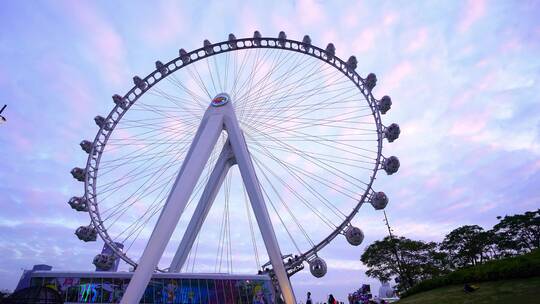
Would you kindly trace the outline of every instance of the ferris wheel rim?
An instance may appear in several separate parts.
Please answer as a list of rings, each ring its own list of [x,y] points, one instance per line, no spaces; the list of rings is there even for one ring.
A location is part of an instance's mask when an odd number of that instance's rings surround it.
[[[200,48],[184,53],[164,64],[156,62],[156,68],[144,78],[134,77],[135,85],[121,98],[127,102],[126,108],[116,104],[106,118],[106,122],[111,122],[110,126],[101,126],[98,131],[92,143],[85,169],[84,187],[91,223],[101,238],[119,257],[135,268],[138,264],[120,248],[118,248],[103,224],[96,199],[96,187],[97,173],[103,151],[111,134],[124,115],[136,101],[155,85],[173,73],[196,62],[219,54],[248,49],[278,49],[300,53],[318,59],[335,68],[352,81],[365,98],[369,106],[374,119],[377,130],[377,153],[374,167],[367,183],[366,188],[359,201],[341,224],[327,236],[313,247],[299,255],[296,261],[308,262],[317,257],[317,252],[321,250],[340,234],[344,234],[346,228],[350,226],[351,220],[358,212],[360,208],[374,192],[372,186],[381,164],[382,152],[382,142],[384,138],[382,121],[376,100],[371,91],[366,85],[366,79],[363,78],[343,60],[334,54],[312,44],[289,39],[266,37],[253,37],[227,40],[212,44],[208,44]]]

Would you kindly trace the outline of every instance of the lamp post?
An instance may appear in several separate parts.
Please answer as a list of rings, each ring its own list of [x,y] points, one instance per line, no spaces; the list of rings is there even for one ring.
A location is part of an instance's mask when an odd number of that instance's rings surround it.
[[[403,281],[403,266],[401,262],[400,256],[399,256],[397,248],[394,243],[394,251],[395,257],[397,261],[397,266],[399,271],[399,275],[400,283],[404,282]],[[388,229],[389,235],[392,242],[394,239],[394,237],[392,233],[392,230],[389,224],[385,210],[383,210],[384,217],[384,221]],[[407,289],[409,288],[404,288]]]

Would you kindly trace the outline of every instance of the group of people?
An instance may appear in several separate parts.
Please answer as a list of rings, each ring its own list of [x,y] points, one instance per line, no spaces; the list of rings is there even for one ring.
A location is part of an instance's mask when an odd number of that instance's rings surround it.
[[[357,294],[349,294],[348,300],[348,304],[372,304],[370,303],[386,304],[387,302],[383,300],[379,301],[380,302],[374,301],[371,297],[357,297]],[[328,299],[326,302],[314,302],[311,297],[311,293],[307,291],[307,295],[306,299],[305,304],[344,304],[344,302],[341,302],[335,299],[335,297],[331,294],[329,294]]]
[[[332,294],[331,293],[328,297],[328,298],[327,302],[322,302],[325,304],[344,304],[344,302],[340,302],[336,300]],[[317,304],[312,300],[311,296],[311,293],[309,292],[307,292],[307,296],[305,304]]]

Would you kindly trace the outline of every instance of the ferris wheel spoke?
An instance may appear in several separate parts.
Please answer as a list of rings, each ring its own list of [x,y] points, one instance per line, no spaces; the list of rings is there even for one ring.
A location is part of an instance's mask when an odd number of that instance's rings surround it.
[[[269,101],[287,101],[296,99],[300,95],[310,92],[312,88],[309,89],[305,88],[312,84],[315,86],[319,84],[315,82],[323,80],[324,76],[317,75],[326,69],[313,71],[309,70],[309,74],[302,75],[300,83],[299,81],[284,84],[285,81],[292,78],[301,72],[305,72],[305,67],[302,66],[296,73],[286,73],[286,72],[272,80],[272,82],[261,87],[251,95],[242,97],[241,101],[249,102],[258,106],[270,105],[271,108],[278,106],[274,103],[269,103]],[[319,76],[318,78],[310,79],[314,76]],[[254,97],[257,102],[253,102],[253,97]],[[285,95],[291,97],[287,98],[284,98]],[[318,66],[314,65],[311,69],[312,69]],[[273,89],[269,91],[268,86]],[[274,72],[274,70],[270,70],[270,72]],[[291,89],[297,90],[295,92]]]
[[[287,57],[277,63],[274,61],[271,68],[269,70],[255,85],[258,89],[253,92],[253,94],[245,94],[238,97],[238,102],[242,107],[240,114],[240,119],[244,118],[245,106],[249,103],[250,109],[253,109],[258,102],[253,100],[252,96],[259,98],[263,97],[262,92],[265,92],[266,88],[270,85],[279,89],[279,86],[273,85],[278,81],[283,79],[286,74],[289,78],[295,73],[283,73],[271,82],[269,84],[268,81],[275,72],[282,66],[287,63],[290,57]],[[297,62],[299,57],[297,59],[294,63],[293,67],[291,71],[297,68],[301,64]]]
[[[195,100],[199,109],[204,109],[205,105],[208,101],[206,96],[202,96],[190,89],[180,80],[173,74],[170,79],[166,78],[169,82],[177,88],[181,89],[181,90],[189,95],[194,102]]]
[[[300,105],[307,100],[316,95],[326,88],[335,84],[336,83],[332,83],[322,86],[320,86],[314,89],[309,91],[309,93],[304,93],[294,100],[296,104]],[[263,109],[260,114],[264,115],[271,111],[271,108],[268,108],[265,112]],[[284,108],[283,110],[276,112],[278,113],[273,113],[274,115],[278,115],[286,111],[285,110]],[[252,119],[256,119],[258,114],[254,114],[252,118]],[[319,103],[325,103],[324,99]],[[289,96],[287,95],[281,97],[286,98]]]
[[[262,165],[267,170],[269,170],[276,179],[291,193],[301,202],[309,209],[326,225],[331,229],[335,229],[336,227],[329,218],[324,215],[323,213],[318,210],[306,199],[297,191],[292,187],[281,177],[276,173],[265,165],[264,162],[260,162],[261,167]],[[269,157],[273,160],[279,163],[283,168],[287,170],[290,176],[300,183],[302,183],[302,180],[297,178],[299,177],[287,168],[285,164],[276,159],[273,158],[268,155],[265,157]]]
[[[110,210],[111,212],[104,217],[103,222],[107,230],[111,230],[112,227],[116,225],[119,220],[125,215],[127,211],[135,205],[139,200],[144,199],[165,188],[165,187],[170,185],[171,180],[162,181],[158,184],[155,179],[151,184],[146,186],[146,189],[143,190],[137,189],[137,192],[132,194],[127,198],[122,200],[122,202],[118,204],[114,208]],[[170,175],[169,178],[171,178],[174,176]]]
[[[305,136],[314,139],[314,143],[331,148],[337,149],[338,146],[355,149],[372,154],[377,154],[378,152],[366,148],[360,147],[345,143],[337,141],[333,141],[334,145],[330,145],[323,142],[329,141],[323,137],[315,135],[311,135],[307,133],[293,130],[290,130],[286,128],[275,125],[265,124],[265,132],[269,129],[273,129],[277,132],[287,132],[299,135],[300,136]],[[267,136],[258,128],[253,126],[249,126],[249,128],[256,130],[263,136]],[[270,136],[271,138],[276,139],[275,137]]]
[[[142,148],[137,148],[136,151],[128,150],[127,153],[124,153],[115,158],[108,160],[102,162],[106,168],[113,166],[120,161],[123,161],[123,163],[128,163],[133,160],[142,157],[155,155],[157,160],[157,156],[162,155],[168,155],[169,152],[172,152],[172,150],[166,150],[162,147],[166,146],[163,144],[155,144],[153,145],[147,145]],[[180,144],[185,141],[183,138],[177,139],[177,134],[171,134],[162,139],[169,141],[171,147],[174,143]],[[116,151],[115,149],[108,149],[107,152]],[[180,146],[175,146],[176,149]],[[162,151],[157,149],[162,148]],[[156,150],[158,152],[152,152]],[[119,147],[118,145],[115,147]]]
[[[159,165],[158,161],[161,159],[157,158],[153,160],[153,161],[141,164],[137,166],[128,172],[118,179],[112,181],[112,182],[103,184],[100,186],[104,189],[99,193],[102,194],[111,191],[117,190],[122,187],[130,183],[130,182],[134,182],[153,174],[155,172],[160,170],[163,166],[163,165],[156,169],[155,169],[154,165]],[[169,159],[165,164],[168,165],[172,164],[172,162],[176,161],[176,157],[178,157],[184,153],[187,149],[188,143],[184,143],[182,147],[178,149],[178,153]],[[180,143],[176,142],[168,145],[170,146],[166,148],[166,151],[170,151],[176,148]],[[122,183],[113,187],[119,179]],[[146,171],[146,174],[139,174]],[[155,147],[158,144],[154,144]],[[152,170],[148,169],[152,168]]]
[[[306,92],[313,92],[313,89],[306,89],[306,90],[294,92],[286,95],[280,96],[274,94],[268,95],[268,99],[258,104],[257,110],[245,110],[250,114],[257,113],[257,117],[262,116],[268,116],[269,112],[278,117],[283,117],[279,114],[295,109],[298,110],[302,109],[306,110],[313,110],[315,105],[319,105],[320,101],[315,104],[307,103],[299,104],[295,103],[300,99],[306,96]],[[332,109],[338,109],[340,110],[346,107],[331,108],[331,105],[342,103],[350,104],[358,99],[347,99],[343,98],[336,102],[335,97],[325,97],[326,94],[345,91],[341,88],[327,90],[322,94],[314,95],[309,97],[317,96],[317,100],[323,99],[329,102],[328,100],[332,100],[332,104],[325,104],[324,108],[325,110]],[[371,110],[369,107],[363,107],[351,106],[347,108]],[[356,93],[350,96],[356,97]],[[305,115],[299,115],[299,117],[304,116]],[[262,99],[262,96],[258,97]]]
[[[347,152],[353,155],[360,156],[367,159],[371,160],[375,159],[371,156],[362,154],[363,153],[369,152],[370,154],[375,152],[368,149],[363,148],[344,143],[334,142],[335,144],[331,145],[325,142],[324,138],[317,136],[312,136],[313,140],[312,142],[325,148],[328,148],[334,150],[339,150],[343,152]],[[282,146],[295,149],[294,147],[287,143],[279,140],[273,136],[269,134],[268,130],[273,130],[279,134],[279,132],[288,132],[300,135],[301,136],[309,136],[311,135],[302,132],[291,130],[274,125],[264,125],[264,131],[254,126],[246,126],[251,130],[255,131],[258,135],[266,138],[274,140]],[[348,150],[350,149],[357,150],[355,151]],[[318,141],[319,138],[323,141]]]
[[[253,158],[255,164],[259,169],[267,183],[270,187],[274,193],[277,199],[285,209],[290,217],[296,225],[304,237],[312,247],[315,245],[310,237],[306,231],[300,223],[294,214],[290,209],[272,183],[266,174],[264,170],[261,169],[260,162],[255,158]],[[283,220],[281,222],[285,228],[292,239],[295,239]],[[303,252],[301,251],[296,240],[292,242],[294,242],[295,246],[299,253]],[[273,210],[278,213],[277,209],[273,204]],[[269,195],[266,193],[266,197],[270,200]],[[263,192],[267,192],[264,189]]]
[[[297,251],[300,253],[302,252],[299,247],[297,243],[289,230],[282,217],[278,211],[273,201],[265,189],[266,188],[261,188],[263,194],[266,199],[267,202],[269,202],[272,209],[278,218],[282,226],[286,232],[293,244]],[[255,160],[254,164],[258,167],[258,164]]]
[[[343,96],[348,91],[339,89],[333,90],[328,90],[327,94],[328,93],[332,93],[339,92],[329,97],[321,96],[320,92],[326,88],[333,85],[335,83],[331,83],[317,88],[301,95],[295,99],[295,103],[301,105],[306,104],[306,101],[311,99],[312,97],[317,96],[320,101],[315,104],[313,104],[311,108],[307,108],[303,110],[298,110],[294,115],[290,114],[285,118],[292,117],[298,118],[322,109],[331,105],[333,105],[332,101],[339,101],[341,100],[336,98]],[[271,114],[275,116],[278,116],[287,111],[283,108],[281,111],[276,111]],[[354,96],[354,94],[342,98],[345,99]],[[288,98],[285,95],[284,98]],[[332,102],[328,102],[329,99]],[[264,111],[262,114],[266,114]],[[307,102],[309,104],[311,102]]]
[[[305,187],[308,191],[341,220],[345,217],[345,214],[331,202],[314,187],[307,182],[302,176],[311,178],[315,180],[325,187],[333,190],[344,195],[346,197],[356,199],[353,195],[355,193],[349,194],[344,192],[342,188],[350,192],[351,191],[339,185],[332,182],[325,178],[313,173],[308,172],[292,164],[279,159],[269,151],[264,151],[264,147],[260,147],[260,149],[256,148],[253,150],[257,151],[268,158],[276,162],[285,169],[288,174]],[[318,176],[316,178],[312,176]]]
[[[257,95],[263,91],[262,87],[266,88],[268,81],[275,72],[279,70],[279,68],[289,62],[293,56],[292,54],[279,54],[279,56],[274,56],[274,57],[269,65],[268,71],[257,80],[251,87],[257,87],[256,91],[248,90],[244,92],[240,95],[236,95],[234,98],[236,104],[238,104],[238,108],[243,109],[248,102],[252,103],[251,102],[249,96]],[[257,67],[253,67],[252,71],[258,70]],[[242,109],[239,116],[242,117]],[[256,77],[252,77],[252,81],[253,79]]]
[[[207,60],[205,61],[206,63],[207,69],[210,76],[211,81],[214,93],[218,92],[218,89],[215,84],[213,75],[212,70],[210,67],[210,63],[208,62],[211,60]]]
[[[266,90],[268,84],[258,90],[255,95],[255,98],[251,98],[245,97],[246,101],[245,102],[246,104],[250,98],[249,103],[250,103],[251,107],[248,111],[252,111],[254,108],[259,107],[261,112],[264,113],[276,106],[277,102],[283,102],[282,98],[274,98],[277,96],[284,90],[290,89],[291,86],[298,85],[297,83],[293,83],[288,85],[283,85],[282,82],[296,75],[296,73],[284,73],[278,77],[270,84],[274,89],[270,91]],[[305,76],[304,82],[311,77],[313,73]],[[241,117],[245,116],[243,112]],[[299,70],[300,73],[303,70]],[[282,84],[278,85],[278,82]]]
[[[376,160],[375,159],[367,155],[360,154],[364,151],[349,151],[351,150],[341,148],[341,147],[329,145],[324,143],[322,143],[323,146],[332,150],[337,150],[346,153],[350,154],[352,156],[357,156],[370,160],[368,163],[372,163],[371,161]],[[287,150],[285,151],[290,151],[294,152],[298,149],[291,145],[281,141],[276,140],[276,144],[277,142],[281,148]],[[263,137],[272,138],[272,134],[271,136],[268,131],[263,134],[261,133],[262,131],[254,127],[249,127],[249,125],[247,129],[251,130],[260,135],[262,134]],[[309,152],[301,151],[302,152],[308,154],[309,154]],[[254,135],[250,135],[252,139]]]
[[[237,86],[240,80],[240,76],[244,68],[247,64],[249,58],[253,52],[243,52],[242,60],[239,67],[237,69],[237,59],[236,61],[237,56],[234,56],[235,60],[235,69],[233,86],[231,90],[232,97],[236,99],[237,91]],[[258,56],[256,55],[261,51],[257,49],[254,56]],[[267,50],[266,48],[265,53],[265,54],[269,52],[268,48]]]
[[[110,140],[113,141],[139,140],[147,140],[150,138],[155,138],[158,136],[162,138],[167,135],[171,134],[184,134],[189,132],[187,131],[193,130],[192,126],[188,125],[179,125],[169,126],[167,122],[165,125],[161,124],[153,124],[151,128],[145,126],[144,124],[140,126],[134,127],[132,128],[140,128],[141,133],[129,133],[130,136],[125,136],[121,138],[115,139]],[[154,134],[160,130],[164,135]],[[146,135],[146,136],[141,138],[140,137]]]
[[[251,68],[243,81],[242,82],[244,68],[246,68],[249,64],[247,61],[243,63],[240,70],[236,76],[238,80],[236,83],[239,85],[233,92],[233,96],[232,96],[235,100],[239,100],[239,94],[244,94],[243,91],[250,82],[252,83],[255,71],[262,59],[267,57],[269,53],[274,54],[274,51],[265,50],[261,59],[261,55],[259,51],[255,52],[252,65],[251,63]],[[236,102],[239,104],[236,106],[241,106],[241,102]],[[275,61],[275,56],[274,59]]]
[[[128,162],[128,163],[132,161],[135,162],[141,160],[139,159],[149,160],[159,156],[171,155],[172,154],[177,152],[175,151],[171,151],[167,152],[161,151],[151,153],[147,153],[133,154],[133,151],[129,151],[132,153],[128,153],[125,155],[112,159],[100,162],[104,166],[100,166],[100,169],[106,168],[110,168],[114,163],[121,162]],[[140,150],[136,151],[140,152]]]
[[[191,65],[187,66],[187,70],[191,77],[200,89],[205,92],[209,99],[210,100],[212,99],[212,95],[208,90],[199,72],[198,71],[196,63],[195,65]],[[191,70],[193,69],[194,71]]]
[[[294,147],[275,138],[275,142],[283,144],[286,147],[290,149],[298,155],[310,163],[320,168],[325,171],[330,173],[338,178],[346,179],[351,185],[359,188],[360,190],[365,191],[366,189],[356,185],[355,181],[367,185],[367,184],[355,177],[347,173],[343,172],[343,170],[337,168],[331,164],[323,161],[318,158],[313,157]],[[264,148],[264,144],[259,143],[258,141],[249,135],[248,136],[252,141],[250,142]],[[344,178],[344,176],[353,179],[351,180]]]
[[[364,161],[364,160],[338,156],[323,153],[319,153],[307,150],[302,150],[302,152],[311,156],[309,157],[324,159],[330,161],[342,163],[352,167],[359,166],[359,164],[365,165],[367,164],[375,166],[375,161]],[[279,146],[270,145],[265,143],[264,146],[270,150],[274,150],[291,153],[290,149]],[[370,169],[373,170],[373,168]]]
[[[292,117],[288,118],[284,117],[268,116],[259,116],[260,120],[265,121],[266,124],[271,125],[281,124],[287,121],[287,128],[294,130],[297,130],[316,127],[323,127],[327,130],[338,129],[344,129],[344,128],[352,130],[367,131],[377,133],[375,125],[368,123],[364,123],[358,119],[362,119],[371,116],[368,114],[363,115],[350,116],[345,119],[341,118],[333,120],[323,117],[319,118],[297,117]],[[360,127],[350,126],[350,124],[357,125],[357,124],[365,127]],[[339,116],[346,115],[351,115],[352,113],[342,114]],[[254,124],[260,124],[257,120]],[[365,128],[369,126],[373,126],[373,128]],[[349,126],[345,125],[349,123]]]
[[[311,92],[314,87],[320,87],[320,82],[327,77],[323,74],[330,69],[315,61],[313,64],[298,70],[298,72],[304,72],[304,74],[295,78],[296,73],[284,72],[287,77],[280,79],[276,79],[275,82],[279,81],[279,85],[275,85],[276,89],[259,95],[262,98],[269,99],[263,104],[269,104],[274,107],[278,101],[287,100],[288,95],[292,98],[305,94],[307,90]],[[287,79],[292,79],[293,81],[289,83],[284,83]],[[269,103],[268,101],[274,101],[274,103]]]
[[[224,90],[222,91],[227,91],[228,87],[228,81],[227,83],[229,69],[230,61],[230,57],[231,53],[229,52],[227,52],[225,56],[225,68],[223,80],[224,86]]]
[[[267,171],[275,177],[277,175],[270,168],[260,161],[254,156],[254,161],[265,179],[277,197],[297,226],[311,246],[311,247],[315,246],[314,242],[309,236],[304,227],[303,227],[298,219],[291,210],[285,201],[280,193],[276,188],[266,173]]]
[[[216,56],[212,56],[214,67],[216,71],[216,79],[219,87],[219,91],[216,91],[217,93],[222,92],[224,92],[224,86],[222,83],[221,75],[219,66],[217,61],[217,57]],[[208,61],[207,62],[208,64]]]
[[[333,203],[327,199],[325,195],[321,193],[321,189],[328,189],[340,194],[347,199],[358,199],[358,198],[345,192],[343,187],[333,182],[323,178],[319,175],[313,174],[312,172],[308,172],[294,165],[282,163],[282,165],[289,175],[293,177],[299,184],[303,186],[305,190],[321,203],[327,209],[334,214],[338,221],[343,221],[347,216]],[[328,225],[332,225],[336,228],[332,220],[325,216],[325,222]],[[312,212],[315,213],[314,209],[321,213],[323,212],[315,208],[310,202],[310,206],[313,206]],[[265,156],[278,162],[273,156],[265,155]],[[317,185],[321,186],[322,188],[313,186],[313,181]]]
[[[302,69],[298,69],[300,65],[310,60],[306,58],[302,60],[297,55],[295,60],[291,65],[288,70],[282,71],[280,69],[287,64],[294,55],[288,54],[282,59],[278,60],[274,60],[271,65],[272,66],[268,71],[255,85],[258,89],[251,95],[244,94],[243,96],[238,96],[234,101],[241,102],[247,102],[248,97],[254,96],[266,98],[265,97],[271,96],[267,89],[270,86],[274,88],[271,92],[275,92],[275,89],[279,90],[283,88],[275,84],[298,74],[295,73],[304,71],[308,68],[311,68],[311,66],[303,67]],[[268,82],[272,75],[276,74],[279,72],[283,72],[269,83]],[[299,70],[296,72],[292,72],[296,69]]]
[[[251,93],[257,73],[259,69],[259,66],[264,59],[268,53],[266,51],[263,55],[263,58],[260,58],[258,52],[256,59],[255,57],[254,62],[251,66],[251,69],[245,80],[238,89],[234,96],[235,100],[236,108],[240,110],[239,114],[241,118],[245,104],[243,100],[242,101],[242,96],[249,95]],[[270,65],[271,67],[267,73],[266,76],[273,72],[273,66],[275,66],[275,62],[280,60],[283,54],[279,54],[279,56],[274,56]],[[266,78],[263,75],[262,79],[258,80],[255,84],[256,86]],[[284,59],[289,58],[286,55]],[[274,52],[271,53],[274,54]]]
[[[168,171],[162,169],[167,167],[178,159],[173,159],[164,164],[159,168],[150,172],[142,177],[137,178],[137,180],[148,177],[137,189],[126,198],[122,200],[114,207],[110,209],[102,211],[102,214],[106,214],[110,211],[113,211],[104,219],[106,220],[111,217],[117,214],[118,210],[128,202],[134,198],[135,198],[129,206],[131,206],[139,199],[144,195],[144,191],[148,190],[153,186],[157,189],[170,181],[176,172],[171,173],[166,176],[169,180],[155,186],[155,184],[159,177]],[[101,200],[104,201],[115,193],[110,193]],[[127,185],[125,181],[122,185],[123,186]],[[118,186],[113,190],[118,190]],[[161,172],[161,174],[155,175]],[[103,195],[103,192],[99,193]]]
[[[116,218],[109,225],[109,227],[115,224],[125,212],[137,202],[141,199],[146,197],[158,190],[161,189],[160,193],[154,202],[162,203],[168,193],[167,189],[168,190],[172,184],[173,178],[178,173],[174,172],[168,176],[164,178],[165,182],[163,182],[156,184],[157,179],[154,180],[151,185],[147,186],[145,190],[139,194],[137,198],[132,198],[133,195],[122,201],[115,209],[105,220],[109,219],[116,215]],[[188,207],[195,197],[200,192],[202,188],[202,184],[199,184],[194,191],[194,196],[191,198],[186,207]],[[135,233],[139,229],[145,228],[143,224],[135,227],[136,230],[134,230],[130,233],[128,237]],[[144,222],[147,223],[155,214],[157,211],[152,213],[148,219]],[[132,199],[134,201],[125,207],[125,203]],[[121,232],[121,233],[115,237],[117,238],[125,232]],[[151,189],[153,185],[153,190],[146,192]],[[128,241],[125,238],[123,242]],[[160,198],[159,195],[163,195]],[[121,210],[120,207],[124,207]],[[140,219],[136,221],[137,223]],[[209,173],[206,175],[209,176]],[[107,212],[103,212],[104,214]],[[139,232],[137,235],[141,233]]]
[[[286,71],[283,75],[287,75],[287,77],[278,77],[275,81],[273,86],[277,88],[270,93],[263,94],[262,92],[257,95],[259,100],[263,99],[264,102],[258,101],[260,102],[254,101],[252,103],[252,107],[263,104],[266,105],[266,109],[261,109],[261,113],[266,113],[270,109],[271,109],[286,98],[285,96],[296,95],[293,91],[301,86],[305,86],[317,80],[310,80],[312,76],[313,76],[321,72],[322,65],[315,63],[313,67],[309,66],[304,69],[300,69],[299,72],[307,70],[308,72],[300,78],[300,80],[287,85],[284,84],[284,81],[296,75],[297,74],[290,71]],[[313,69],[318,66],[319,67],[314,72]],[[271,98],[276,96],[280,96],[276,98]],[[282,93],[283,90],[286,93]]]
[[[368,113],[351,117],[344,118],[341,116],[347,116],[353,114],[359,114],[367,111],[367,109],[358,109],[357,111],[353,111],[346,113],[342,113],[336,114],[332,113],[314,118],[306,117],[305,116],[311,113],[303,113],[303,115],[293,116],[280,116],[276,114],[268,115],[260,115],[261,118],[264,118],[269,121],[271,117],[273,120],[290,121],[306,121],[319,123],[322,122],[327,122],[334,123],[343,121],[346,122],[354,123],[358,122],[358,120],[354,118],[370,117],[372,113]],[[339,109],[347,109],[347,107],[341,107],[343,108],[336,108]],[[328,110],[328,108],[324,106],[323,110]],[[354,107],[348,107],[348,108],[357,109]],[[347,100],[348,103],[353,100]],[[311,105],[310,111],[313,109]],[[355,119],[355,120],[351,121],[351,119]]]
[[[349,105],[354,102],[359,102],[362,100],[354,99],[344,99],[329,101],[327,102],[331,103],[319,108],[315,108],[314,106],[319,106],[322,104],[319,102],[313,104],[309,104],[305,103],[301,105],[291,104],[284,106],[274,106],[273,108],[277,110],[284,110],[281,112],[285,112],[288,110],[311,110],[315,109],[320,110],[347,110],[351,109],[358,110],[358,112],[367,111],[371,111],[370,107],[352,106],[347,106],[331,107],[334,105],[338,105],[343,103]],[[301,115],[297,115],[294,117],[301,118],[312,112],[308,112]],[[271,117],[271,115],[260,114],[261,117]],[[283,118],[287,116],[285,116],[275,115],[276,118]],[[270,108],[262,106],[266,110]],[[251,112],[247,114],[251,114]]]
[[[113,240],[118,241],[125,233],[126,235],[121,241],[121,243],[125,243],[135,234],[138,236],[145,226],[151,219],[154,216],[162,209],[165,198],[167,191],[164,191],[169,187],[161,187],[161,192],[157,193],[156,197],[151,204],[146,210],[143,214],[136,219],[128,226],[123,230],[116,234]],[[127,247],[126,252],[129,250],[130,246]]]
[[[218,240],[217,254],[216,255],[214,272],[221,272],[221,269],[223,261],[223,255],[225,251],[225,245],[228,235],[226,231],[228,227],[227,223],[228,205],[228,198],[227,194],[228,188],[228,183],[229,177],[227,176],[224,181],[224,197],[223,212],[221,213],[220,232]]]
[[[117,165],[111,164],[100,167],[100,170],[107,169],[118,169],[118,168],[123,166],[132,164],[136,164],[140,162],[144,162],[149,161],[156,158],[156,157],[169,156],[173,155],[177,153],[177,151],[168,151],[170,152],[153,153],[150,155],[146,155],[138,157],[124,158],[119,158],[115,159],[118,161],[122,160],[123,162]]]
[[[256,269],[261,269],[260,265],[261,265],[259,257],[257,243],[253,226],[252,211],[250,207],[250,206],[245,186],[242,184],[243,185],[242,189],[244,201],[244,203],[246,211],[246,216],[248,220],[248,223],[250,231],[250,236],[251,238],[254,255],[255,257]]]
[[[138,223],[151,211],[151,213],[143,223],[135,227],[124,239],[122,243],[126,242],[133,234],[137,233],[135,239],[131,241],[130,245],[127,247],[126,252],[129,250],[140,234],[145,226],[161,209],[165,199],[169,192],[165,190],[170,189],[171,182],[174,180],[170,178],[175,176],[175,172],[172,175],[165,179],[167,182],[165,186],[162,184],[158,186],[158,190],[160,188],[162,189],[158,195],[157,195],[152,204],[142,216],[137,219],[134,223]],[[194,199],[199,193],[202,189],[204,183],[199,183],[194,190],[194,194],[186,206],[186,209],[192,203]],[[126,232],[127,229],[117,234],[116,238],[119,238],[122,234]],[[210,171],[208,170],[204,181],[208,181]],[[153,207],[154,203],[158,203]],[[153,208],[153,211],[150,210]]]
[[[185,98],[180,97],[172,94],[168,94],[162,91],[158,90],[157,89],[155,93],[152,93],[148,94],[168,101],[178,106],[178,108],[183,110],[187,113],[196,118],[199,118],[198,114],[201,109],[194,109],[186,107],[185,104],[188,104],[194,100],[197,102],[199,102],[194,98],[192,96],[192,100]],[[201,108],[204,106],[200,106]]]
[[[171,80],[171,84],[181,91],[185,92],[188,96],[183,97],[172,93],[168,93],[160,89],[156,89],[152,92],[148,93],[153,96],[162,97],[166,99],[179,108],[190,111],[199,111],[204,109],[204,103],[208,101],[203,97],[195,93],[184,85],[178,80]],[[192,102],[196,102],[197,107],[188,107]]]
[[[195,186],[194,194],[188,202],[186,209],[197,195],[201,190],[203,185],[204,184],[208,181],[210,174],[210,165],[207,165],[205,169],[206,170],[206,174],[205,179],[204,177],[205,182],[197,184],[196,188]],[[209,164],[213,163],[217,157],[217,153],[215,150],[210,157]],[[173,172],[172,174],[165,178],[166,181],[170,180],[170,178],[175,176],[177,172]],[[163,187],[163,184],[160,184],[156,187],[161,188],[164,190],[170,188],[168,187]],[[140,197],[135,200],[142,198]]]
[[[266,122],[264,126],[274,127],[279,125],[283,125],[285,122],[289,122],[290,125],[286,127],[282,127],[288,131],[274,132],[280,134],[284,132],[289,136],[296,136],[294,135],[287,134],[293,132],[298,132],[298,130],[311,129],[318,127],[324,127],[325,132],[331,132],[331,134],[323,134],[318,136],[325,137],[348,136],[366,136],[375,137],[378,133],[375,129],[357,128],[348,128],[343,126],[339,126],[329,125],[329,122],[321,123],[314,123],[310,121],[306,122],[303,122],[291,120],[285,120],[280,123],[276,121],[272,123]],[[358,131],[361,133],[342,133],[344,128],[347,131]],[[333,134],[338,131],[340,131],[340,134]]]

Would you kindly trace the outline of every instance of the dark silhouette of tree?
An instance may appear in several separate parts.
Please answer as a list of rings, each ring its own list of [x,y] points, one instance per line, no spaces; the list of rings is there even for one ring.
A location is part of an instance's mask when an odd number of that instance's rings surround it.
[[[496,217],[501,221],[493,227],[493,232],[495,235],[495,241],[502,254],[506,256],[526,253],[540,247],[540,208],[539,210],[526,212],[523,214],[518,214],[510,216],[505,216],[504,218]]]
[[[427,242],[417,241],[402,237],[386,237],[381,241],[376,241],[368,247],[362,255],[361,260],[368,268],[366,275],[376,278],[382,281],[388,281],[393,277],[400,277],[399,289],[405,290],[422,280],[440,275],[448,267],[444,267],[446,258],[444,253],[437,250],[437,244],[433,242],[425,243]],[[401,263],[398,264],[398,257]]]
[[[446,236],[441,244],[440,248],[447,252],[452,268],[459,268],[470,265],[474,266],[492,258],[493,254],[492,250],[492,246],[494,242],[493,232],[484,230],[483,228],[477,225],[466,225],[455,229],[448,234]]]
[[[389,228],[389,236],[368,246],[360,259],[368,268],[366,275],[386,282],[397,276],[400,280],[398,287],[401,290],[406,290],[423,280],[439,276],[460,268],[481,264],[488,260],[527,253],[540,247],[540,209],[520,214],[496,218],[501,221],[490,230],[485,230],[477,225],[466,225],[455,229],[446,235],[441,243],[417,241],[402,237],[394,237]]]

